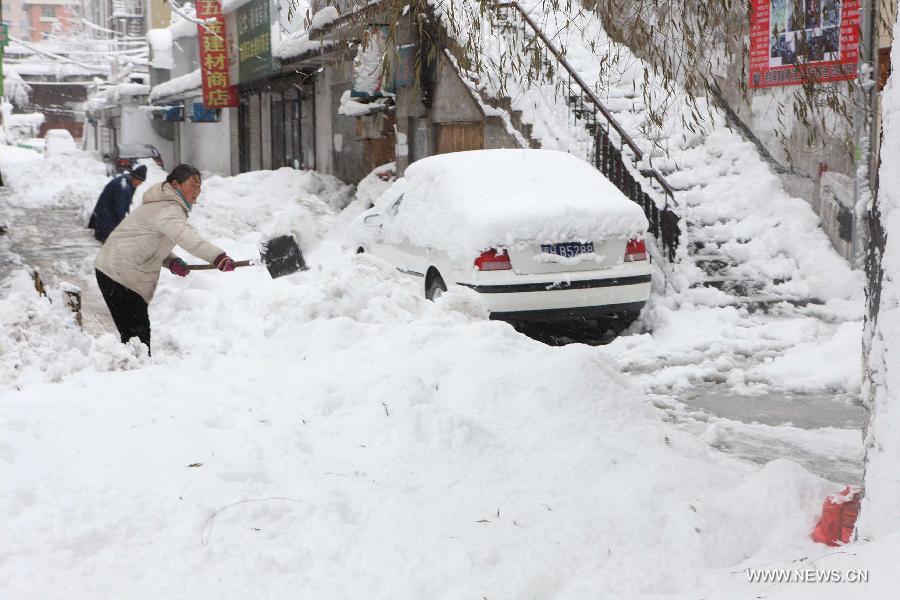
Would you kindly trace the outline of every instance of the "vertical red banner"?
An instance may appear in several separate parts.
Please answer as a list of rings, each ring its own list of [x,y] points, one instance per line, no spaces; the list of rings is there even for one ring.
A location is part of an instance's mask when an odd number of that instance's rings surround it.
[[[859,14],[860,0],[752,0],[751,9],[749,86],[757,88],[800,84],[809,80],[820,82],[856,79],[858,71],[859,43]]]
[[[238,99],[235,87],[229,84],[228,51],[225,21],[219,0],[198,0],[195,4],[198,19],[205,21],[205,24],[198,24],[198,40],[204,105],[208,108],[238,107]]]

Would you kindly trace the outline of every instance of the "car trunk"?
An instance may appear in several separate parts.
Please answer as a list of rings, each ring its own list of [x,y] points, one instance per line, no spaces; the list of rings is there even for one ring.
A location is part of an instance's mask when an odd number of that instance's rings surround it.
[[[559,242],[543,245],[535,243],[521,244],[507,250],[512,268],[517,274],[536,274],[585,271],[608,269],[622,263],[628,240],[615,239],[597,240],[587,244],[578,242]]]

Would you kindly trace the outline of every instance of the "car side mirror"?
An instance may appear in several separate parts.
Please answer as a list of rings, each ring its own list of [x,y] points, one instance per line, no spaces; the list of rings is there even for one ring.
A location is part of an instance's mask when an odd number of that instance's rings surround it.
[[[370,227],[381,227],[382,223],[380,214],[373,214],[365,217],[363,221],[365,226]]]

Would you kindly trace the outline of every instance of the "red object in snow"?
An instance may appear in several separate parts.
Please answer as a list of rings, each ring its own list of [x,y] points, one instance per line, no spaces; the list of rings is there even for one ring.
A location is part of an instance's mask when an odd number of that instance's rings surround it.
[[[828,496],[823,504],[822,515],[811,535],[814,541],[831,546],[837,546],[849,543],[855,526],[859,511],[860,498],[862,494],[862,488],[858,486],[846,486],[841,493]]]

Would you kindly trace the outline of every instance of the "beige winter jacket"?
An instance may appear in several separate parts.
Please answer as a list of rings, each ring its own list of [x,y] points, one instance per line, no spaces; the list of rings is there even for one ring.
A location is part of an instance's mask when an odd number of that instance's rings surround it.
[[[170,261],[176,257],[171,252],[176,244],[196,257],[211,263],[224,251],[201,237],[188,223],[189,208],[169,183],[155,184],[144,193],[142,205],[132,211],[112,232],[98,254],[95,264],[96,268],[113,280],[138,293],[149,303],[153,297],[159,278],[161,268],[168,267]]]

